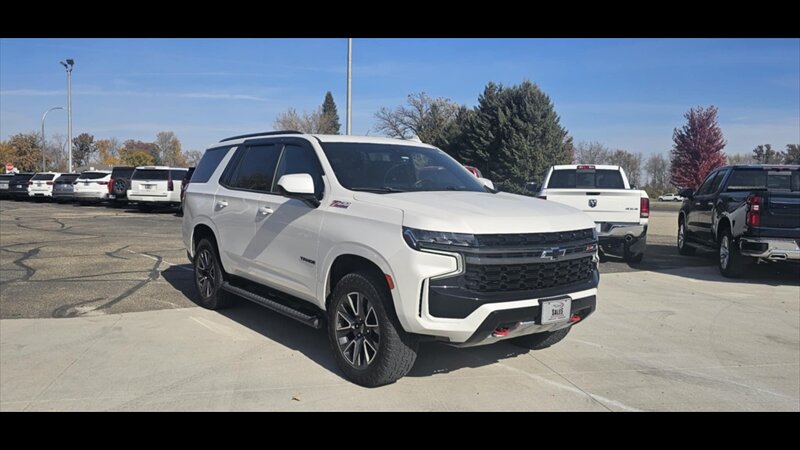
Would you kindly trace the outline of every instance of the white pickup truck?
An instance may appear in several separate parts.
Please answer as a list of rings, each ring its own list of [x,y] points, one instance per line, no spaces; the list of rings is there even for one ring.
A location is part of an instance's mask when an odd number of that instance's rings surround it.
[[[571,206],[588,214],[595,222],[599,239],[600,249],[603,254],[622,257],[627,261],[637,263],[641,261],[645,253],[649,213],[649,197],[645,191],[631,188],[625,172],[621,167],[613,165],[556,165],[549,170],[541,187],[529,184],[528,190],[538,191],[537,197]]]

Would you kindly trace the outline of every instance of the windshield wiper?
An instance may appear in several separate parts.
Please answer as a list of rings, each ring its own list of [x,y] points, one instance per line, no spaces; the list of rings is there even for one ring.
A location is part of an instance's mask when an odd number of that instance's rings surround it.
[[[386,187],[363,187],[349,188],[349,190],[355,191],[359,191],[377,193],[396,193],[407,192],[407,191],[385,186]]]

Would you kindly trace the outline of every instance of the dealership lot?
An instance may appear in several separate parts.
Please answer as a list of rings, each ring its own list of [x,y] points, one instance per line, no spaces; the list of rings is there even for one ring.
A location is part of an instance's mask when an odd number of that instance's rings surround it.
[[[393,385],[366,390],[340,378],[324,335],[274,313],[243,302],[228,311],[212,312],[195,306],[192,274],[180,237],[180,218],[168,211],[145,215],[136,210],[2,201],[0,205],[0,410],[609,410],[800,410],[800,276],[796,267],[758,266],[748,279],[731,281],[720,276],[712,256],[680,257],[675,250],[676,207],[654,203],[645,261],[634,268],[620,261],[603,262],[597,314],[575,329],[560,345],[530,353],[508,343],[472,349],[455,349],[435,343],[423,346],[412,374]]]

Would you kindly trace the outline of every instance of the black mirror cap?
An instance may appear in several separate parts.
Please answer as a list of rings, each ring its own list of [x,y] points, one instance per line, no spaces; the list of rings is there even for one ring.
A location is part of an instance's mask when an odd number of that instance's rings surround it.
[[[679,192],[679,196],[684,197],[682,198],[687,198],[691,199],[692,198],[694,194],[694,190],[690,188],[685,188],[687,189],[683,189]]]
[[[540,189],[539,184],[535,182],[527,182],[525,186],[525,191],[532,193],[538,193]]]

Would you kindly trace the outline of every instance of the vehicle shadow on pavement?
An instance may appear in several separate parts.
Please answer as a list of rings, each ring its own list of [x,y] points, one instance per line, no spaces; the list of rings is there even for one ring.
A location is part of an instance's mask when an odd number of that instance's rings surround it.
[[[315,330],[296,321],[243,299],[237,298],[231,307],[215,311],[218,313],[283,346],[301,353],[322,367],[344,379],[333,358],[325,329]],[[406,376],[415,377],[425,377],[469,367],[478,367],[492,364],[500,360],[528,353],[528,349],[502,343],[493,345],[471,348],[457,348],[434,342],[422,343],[413,370]],[[196,304],[197,296],[194,284],[189,264],[178,266],[172,266],[161,272],[162,278]]]
[[[637,264],[630,264],[623,262],[610,262],[610,264],[623,264],[628,266],[627,270],[610,270],[610,272],[625,272],[638,270],[656,272],[685,277],[703,281],[717,281],[735,284],[741,283],[756,284],[765,284],[773,286],[789,285],[800,286],[800,264],[776,263],[748,264],[741,278],[727,278],[721,275],[717,267],[717,253],[698,249],[694,256],[687,256],[679,255],[675,245],[653,244],[648,243],[644,260]],[[601,280],[603,269],[601,265]]]

